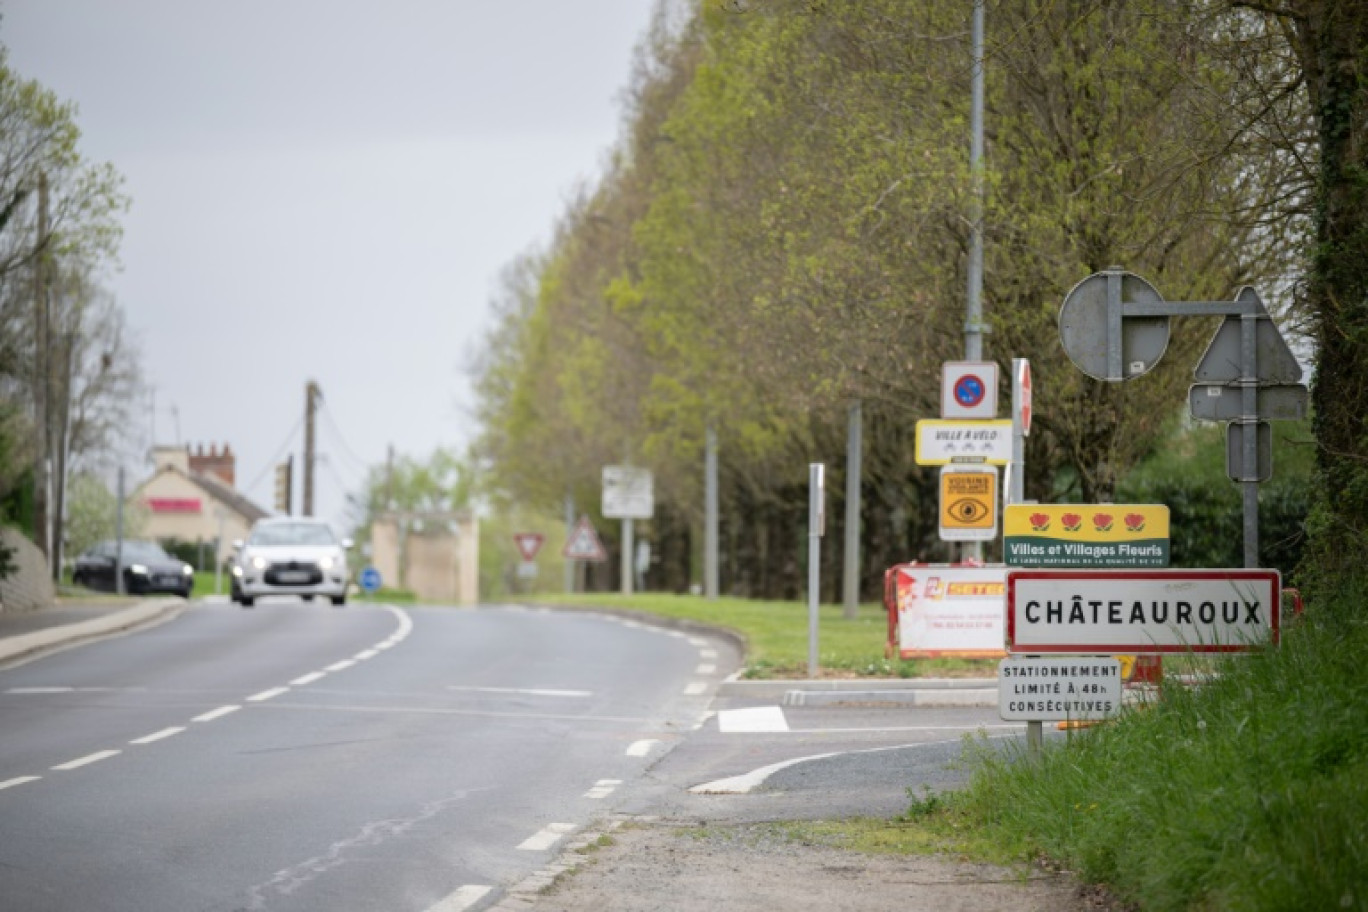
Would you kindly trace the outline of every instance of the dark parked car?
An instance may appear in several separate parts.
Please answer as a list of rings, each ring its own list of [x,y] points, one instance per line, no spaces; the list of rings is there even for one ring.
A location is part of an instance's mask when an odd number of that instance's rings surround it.
[[[193,585],[193,568],[188,564],[167,554],[157,542],[141,540],[124,540],[122,544],[122,556],[124,591],[130,594],[170,593],[189,598]],[[118,553],[116,541],[104,541],[90,548],[77,559],[73,572],[73,582],[91,589],[115,592],[115,566]]]

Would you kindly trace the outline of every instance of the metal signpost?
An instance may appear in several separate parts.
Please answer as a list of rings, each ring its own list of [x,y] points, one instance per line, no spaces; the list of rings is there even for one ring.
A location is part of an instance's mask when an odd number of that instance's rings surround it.
[[[621,591],[625,596],[633,592],[634,519],[651,519],[654,511],[653,486],[653,475],[649,470],[631,466],[604,466],[602,473],[602,513],[605,518],[622,519],[621,566]]]
[[[808,673],[810,679],[816,677],[818,666],[818,607],[820,588],[820,540],[824,533],[825,517],[824,464],[812,463],[809,467],[809,484],[810,490],[808,532],[808,624],[809,630]]]
[[[1303,372],[1253,287],[1242,288],[1233,301],[1165,302],[1157,290],[1140,277],[1114,267],[1084,279],[1066,295],[1059,317],[1061,341],[1072,362],[1087,375],[1103,381],[1124,381],[1148,372],[1166,351],[1171,316],[1224,316],[1194,374],[1198,383],[1188,393],[1193,417],[1198,420],[1227,420],[1228,475],[1243,486],[1244,566],[1258,567],[1258,483],[1271,475],[1271,435],[1266,421],[1304,417],[1306,393],[1299,381]],[[1230,403],[1215,404],[1229,395]]]
[[[522,579],[534,579],[537,575],[537,567],[535,559],[544,541],[544,536],[539,533],[532,532],[514,533],[514,541],[521,557],[521,561],[518,570],[518,576]]]

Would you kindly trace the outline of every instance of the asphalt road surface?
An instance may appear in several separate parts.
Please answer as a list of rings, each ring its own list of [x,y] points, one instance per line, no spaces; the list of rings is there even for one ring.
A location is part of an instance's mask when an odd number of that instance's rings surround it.
[[[25,912],[375,909],[390,912],[446,912],[483,906],[554,858],[573,833],[604,817],[643,806],[675,786],[652,767],[707,719],[712,694],[741,659],[730,641],[603,616],[510,608],[401,610],[357,603],[340,610],[320,603],[265,599],[254,609],[196,603],[168,624],[46,656],[0,672],[0,906]],[[682,768],[682,777],[747,762]]]

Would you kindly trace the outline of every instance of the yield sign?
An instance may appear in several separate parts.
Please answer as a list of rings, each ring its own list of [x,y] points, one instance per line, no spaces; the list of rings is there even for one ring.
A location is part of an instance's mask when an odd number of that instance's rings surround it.
[[[566,559],[588,561],[604,561],[609,558],[592,524],[587,516],[582,516],[570,534],[562,553]]]
[[[539,533],[528,533],[515,533],[513,537],[523,560],[529,562],[534,560],[544,541],[544,536]]]

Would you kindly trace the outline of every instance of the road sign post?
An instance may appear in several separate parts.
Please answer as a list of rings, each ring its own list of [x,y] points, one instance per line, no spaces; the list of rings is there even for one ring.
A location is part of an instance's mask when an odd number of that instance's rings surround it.
[[[1242,288],[1233,301],[1165,302],[1153,286],[1137,276],[1115,267],[1085,278],[1066,295],[1059,317],[1061,341],[1072,362],[1087,375],[1103,381],[1124,381],[1149,371],[1167,348],[1170,316],[1224,316],[1193,376],[1201,383],[1189,390],[1190,404],[1205,395],[1213,400],[1224,396],[1225,388],[1237,389],[1239,406],[1193,406],[1193,417],[1206,421],[1208,413],[1223,417],[1233,412],[1228,439],[1228,474],[1242,485],[1244,548],[1244,566],[1258,567],[1258,483],[1271,474],[1271,439],[1265,456],[1261,421],[1304,415],[1304,387],[1299,386],[1302,370],[1253,287]],[[1293,390],[1261,395],[1261,389]]]
[[[602,512],[605,518],[622,519],[620,574],[621,594],[629,595],[633,592],[634,519],[652,519],[654,506],[652,473],[646,469],[630,466],[604,466],[602,473]]]
[[[820,580],[820,568],[821,538],[824,534],[825,516],[824,464],[812,463],[809,467],[809,485],[810,491],[808,533],[808,629],[809,637],[808,660],[808,678],[815,678],[818,670],[818,631]]]

